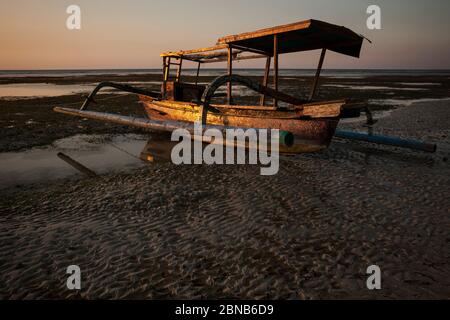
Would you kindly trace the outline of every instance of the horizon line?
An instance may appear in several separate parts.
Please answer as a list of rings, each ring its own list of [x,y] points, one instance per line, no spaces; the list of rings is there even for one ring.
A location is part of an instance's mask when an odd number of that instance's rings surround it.
[[[143,67],[141,68],[79,68],[57,69],[0,69],[0,72],[27,71],[95,71],[122,70],[162,70],[162,67],[152,68]],[[322,71],[329,70],[369,70],[374,71],[381,70],[404,71],[450,71],[450,68],[323,68]],[[316,70],[316,68],[279,68],[279,70]],[[234,70],[263,70],[266,68],[247,68],[234,68]],[[225,67],[221,68],[204,68],[200,70],[225,70],[228,68]],[[184,68],[184,70],[197,70],[197,68]]]

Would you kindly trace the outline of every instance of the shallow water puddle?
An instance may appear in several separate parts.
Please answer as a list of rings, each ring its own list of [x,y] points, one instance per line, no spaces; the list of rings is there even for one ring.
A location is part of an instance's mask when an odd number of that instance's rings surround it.
[[[146,165],[150,162],[154,163],[171,161],[172,148],[179,142],[170,140],[170,134],[159,134],[154,133],[143,135],[130,134],[126,135],[78,135],[58,140],[51,145],[18,152],[0,153],[0,189],[36,183],[41,183],[64,178],[83,178],[85,175],[59,157],[58,152],[66,156],[78,163],[97,174],[104,174],[110,172],[126,172]],[[298,161],[304,157],[311,158],[317,157],[327,159],[331,154],[333,159],[343,159],[371,164],[396,165],[400,162],[430,166],[434,164],[433,156],[417,154],[403,150],[399,151],[380,149],[372,145],[359,142],[341,141],[334,139],[328,150],[324,153],[302,154],[293,156],[285,155],[280,155],[280,160]],[[362,117],[355,120],[366,121]]]
[[[92,85],[60,85],[45,83],[22,83],[18,84],[4,84],[0,85],[0,97],[5,99],[18,98],[45,97],[51,97],[56,96],[69,95],[79,93],[90,92],[96,86]]]
[[[51,145],[46,147],[17,152],[0,153],[0,189],[20,185],[24,185],[37,182],[41,182],[74,176],[84,176],[57,156],[58,152],[66,154],[90,169],[99,174],[111,171],[125,171],[145,165],[145,162],[141,160],[140,155],[142,150],[147,144],[149,136],[145,135],[126,135],[116,136],[94,135],[77,135],[72,137],[58,140]]]

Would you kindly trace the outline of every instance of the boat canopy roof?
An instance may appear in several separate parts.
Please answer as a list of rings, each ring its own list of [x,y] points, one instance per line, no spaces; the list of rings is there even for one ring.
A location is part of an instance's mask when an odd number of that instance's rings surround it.
[[[327,49],[335,52],[354,57],[359,57],[362,44],[364,37],[343,26],[339,26],[317,20],[311,19],[290,24],[278,26],[240,34],[226,36],[218,39],[216,46],[191,50],[172,52],[167,52],[160,55],[164,57],[175,57],[200,62],[211,62],[226,61],[228,53],[226,49],[230,46],[233,47],[233,60],[251,59],[272,56],[274,51],[274,38],[277,37],[277,50],[278,54],[306,51],[320,49]],[[254,53],[250,56],[248,52]]]
[[[182,58],[184,59],[202,63],[211,63],[216,62],[227,61],[228,57],[227,44],[218,45],[211,47],[195,49],[191,50],[187,50],[172,52],[166,52],[161,54],[161,57],[169,57]],[[257,54],[249,54],[243,50],[233,50],[233,60],[241,60],[263,58],[267,55]]]

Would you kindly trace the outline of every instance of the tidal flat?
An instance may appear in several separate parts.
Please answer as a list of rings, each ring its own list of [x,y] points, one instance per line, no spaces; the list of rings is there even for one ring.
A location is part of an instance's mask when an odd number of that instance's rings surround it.
[[[74,171],[70,176],[19,181],[10,175],[0,176],[0,183],[9,185],[0,189],[0,299],[173,299],[219,298],[246,299],[447,299],[450,295],[450,165],[450,81],[448,76],[429,76],[373,76],[359,79],[325,77],[319,98],[355,97],[370,100],[378,121],[372,129],[378,133],[418,139],[437,144],[437,153],[431,154],[334,138],[328,149],[321,152],[281,158],[279,172],[273,176],[260,176],[258,166],[242,165],[174,165],[169,162],[140,163],[136,167],[122,163],[102,171],[101,155],[88,165],[100,173],[97,177],[86,177]],[[91,144],[72,138],[78,136],[97,137],[93,144],[115,144],[138,157],[140,149],[120,144],[124,136],[144,144],[149,133],[131,128],[65,116],[51,111],[54,106],[80,106],[85,92],[66,95],[0,99],[1,154],[26,153],[36,149],[49,150],[49,155],[62,150],[80,160],[80,149],[89,152]],[[138,115],[143,115],[142,107],[133,96],[107,91],[92,108],[96,110]],[[94,75],[79,77],[44,77],[0,78],[2,84],[23,83],[51,83],[57,85],[89,84],[105,80],[107,76]],[[66,286],[66,268],[73,263],[81,267],[83,289],[71,292]],[[109,76],[108,81],[135,81],[152,90],[157,89],[158,75]],[[287,77],[280,82],[288,91],[306,94],[311,78]],[[366,269],[372,264],[381,268],[381,290],[368,290]],[[363,119],[340,122],[339,128],[367,132]],[[71,139],[70,147],[60,143],[61,139]],[[213,77],[204,77],[201,82],[209,82]],[[246,101],[253,97],[242,95],[241,100]],[[112,161],[111,153],[102,155]],[[360,84],[366,89],[353,89]],[[403,90],[417,87],[424,90]],[[15,166],[12,159],[7,166]]]

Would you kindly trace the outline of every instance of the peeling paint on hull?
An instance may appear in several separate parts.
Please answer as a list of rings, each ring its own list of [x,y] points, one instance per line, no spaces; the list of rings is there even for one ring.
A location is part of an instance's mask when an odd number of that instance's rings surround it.
[[[209,112],[207,120],[207,124],[260,128],[268,128],[284,130],[292,132],[295,137],[294,145],[290,147],[284,147],[280,148],[280,152],[285,153],[294,153],[315,152],[327,148],[334,134],[339,119],[320,119],[306,120],[295,118],[295,113],[290,112],[270,111],[232,110],[228,109],[228,111],[217,112]],[[159,120],[171,120],[191,122],[198,121],[200,106],[194,103],[171,101],[155,101],[144,96],[140,96],[140,100],[144,107],[147,114],[150,119]],[[216,106],[218,110],[220,106]]]

